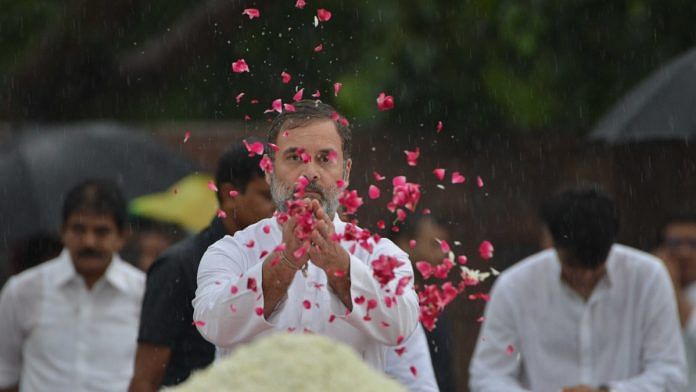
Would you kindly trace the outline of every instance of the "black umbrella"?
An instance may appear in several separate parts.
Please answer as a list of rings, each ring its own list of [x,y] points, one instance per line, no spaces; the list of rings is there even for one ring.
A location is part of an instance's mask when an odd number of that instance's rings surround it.
[[[613,143],[654,140],[687,140],[696,138],[696,54],[695,48],[656,71],[626,95],[600,120],[590,136],[590,140],[601,140]]]
[[[195,165],[174,150],[138,131],[109,123],[89,123],[56,128],[34,128],[24,132],[0,149],[0,248],[6,247],[12,240],[37,232],[56,231],[60,225],[62,203],[68,189],[87,178],[106,178],[114,180],[120,186],[129,200],[137,196],[164,190],[178,180],[197,169]]]

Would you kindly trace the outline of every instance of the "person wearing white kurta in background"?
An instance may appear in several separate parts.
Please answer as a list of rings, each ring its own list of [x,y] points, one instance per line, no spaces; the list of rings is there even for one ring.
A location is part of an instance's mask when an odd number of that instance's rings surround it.
[[[123,245],[127,203],[116,186],[107,181],[89,180],[68,191],[63,208],[63,223],[60,236],[65,249],[58,257],[23,272],[11,278],[3,288],[0,298],[0,390],[44,391],[126,391],[132,374],[141,303],[146,279],[142,272],[120,259],[117,253]]]
[[[661,241],[655,255],[663,260],[669,271],[676,290],[678,307],[683,331],[683,335],[687,358],[690,391],[696,391],[696,313],[694,309],[696,305],[696,213],[682,212],[670,216],[663,226],[660,232]]]
[[[350,156],[350,131],[347,125],[341,123],[333,108],[317,101],[302,101],[295,104],[295,112],[285,111],[275,119],[269,132],[269,142],[277,146],[278,151],[268,151],[274,169],[266,174],[276,206],[281,212],[287,208],[287,202],[292,200],[297,179],[304,176],[310,184],[305,188],[306,203],[318,222],[311,236],[312,245],[307,253],[297,258],[295,251],[304,244],[296,237],[297,222],[293,217],[281,225],[276,218],[266,219],[237,232],[233,237],[227,236],[210,247],[203,257],[198,272],[198,287],[194,301],[194,320],[202,335],[217,346],[219,355],[226,355],[238,346],[273,332],[281,331],[318,333],[348,344],[367,362],[377,369],[383,369],[387,349],[410,336],[418,323],[418,300],[412,285],[413,271],[407,255],[386,238],[376,243],[372,238],[361,246],[352,241],[334,241],[334,235],[355,227],[341,221],[336,214],[341,189],[336,185],[339,180],[347,184],[352,163]],[[371,264],[381,256],[392,256],[402,263],[394,270],[395,278],[383,288],[373,275]],[[401,277],[409,280],[401,295],[394,295]],[[281,243],[285,243],[285,250],[273,251]],[[368,312],[367,303],[374,306]]]
[[[472,392],[525,391],[549,392],[636,391],[683,391],[686,384],[685,358],[673,289],[666,268],[658,259],[646,253],[614,243],[618,229],[617,213],[613,202],[596,188],[577,188],[562,192],[548,201],[542,209],[542,218],[553,239],[554,248],[545,250],[522,261],[502,273],[494,284],[470,369],[470,385]]]

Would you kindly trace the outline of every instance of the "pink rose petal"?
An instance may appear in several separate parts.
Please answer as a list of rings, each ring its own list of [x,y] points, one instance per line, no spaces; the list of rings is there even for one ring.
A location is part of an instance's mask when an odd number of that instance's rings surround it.
[[[184,136],[183,143],[185,143],[189,140],[191,136],[191,132],[189,131],[185,131]]]
[[[413,167],[417,165],[417,161],[419,157],[420,153],[420,149],[417,147],[415,151],[411,151],[405,150],[404,153],[406,154],[407,162],[408,165]]]
[[[334,89],[334,93],[337,97],[342,87],[342,83],[337,82],[333,84]]]
[[[436,132],[439,133],[443,130],[443,123],[442,121],[438,121],[436,128]]]
[[[332,16],[332,13],[325,9],[321,8],[317,10],[317,16],[320,22],[326,22],[330,20]]]
[[[290,74],[284,71],[281,74],[281,79],[283,84],[288,84],[291,80],[292,78]]]
[[[227,218],[227,215],[224,210],[218,209],[216,215],[218,218],[223,219]]]
[[[318,45],[314,47],[313,51],[319,53],[317,52],[321,52],[323,49],[323,43],[322,43],[318,44]]]
[[[238,60],[232,63],[232,71],[235,73],[250,72],[249,68],[247,64],[244,59],[238,59]]]
[[[381,92],[378,97],[377,100],[377,105],[379,110],[381,111],[385,111],[390,110],[394,108],[394,100],[393,96],[388,96],[383,92]]]
[[[370,199],[376,199],[380,197],[380,189],[377,187],[373,185],[370,185],[368,191],[368,195]]]
[[[381,175],[381,174],[376,171],[373,172],[373,177],[374,177],[376,181],[381,181],[385,179],[386,177]]]
[[[486,261],[487,261],[493,257],[494,248],[491,242],[487,241],[484,241],[480,244],[479,248],[479,252],[481,257]]]
[[[242,13],[242,15],[247,15],[249,18],[251,20],[256,17],[256,18],[260,17],[260,13],[258,9],[252,8],[246,8]]]
[[[296,102],[302,100],[304,89],[305,88],[303,88],[298,91],[297,92],[293,97],[293,101]]]
[[[296,8],[300,9],[304,9],[304,8],[306,4],[305,0],[297,0],[295,6]]]
[[[209,182],[208,180],[207,186],[211,191],[216,192],[219,190],[214,182],[215,181],[210,180]]]
[[[484,185],[484,183],[481,177],[479,176],[477,176],[477,184],[478,188],[482,188]]]
[[[437,168],[433,170],[433,174],[441,181],[444,180],[445,176],[446,169],[438,168]]]
[[[466,182],[465,181],[465,177],[458,172],[456,171],[452,173],[452,178],[451,180],[452,184],[457,184]]]
[[[239,192],[235,190],[231,190],[229,193],[229,196],[233,198],[239,195]]]
[[[240,103],[242,98],[243,98],[245,94],[246,93],[242,92],[240,93],[235,97],[237,105],[238,104]]]

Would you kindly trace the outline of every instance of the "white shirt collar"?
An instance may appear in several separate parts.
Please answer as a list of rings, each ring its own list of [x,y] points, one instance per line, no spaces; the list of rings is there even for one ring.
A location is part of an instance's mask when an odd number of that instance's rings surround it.
[[[61,286],[77,278],[81,278],[76,271],[68,249],[64,248],[58,258],[57,268],[50,278],[50,282],[57,287]],[[114,253],[111,261],[105,273],[99,281],[103,279],[115,288],[125,293],[130,289],[124,271],[124,262],[117,253]]]

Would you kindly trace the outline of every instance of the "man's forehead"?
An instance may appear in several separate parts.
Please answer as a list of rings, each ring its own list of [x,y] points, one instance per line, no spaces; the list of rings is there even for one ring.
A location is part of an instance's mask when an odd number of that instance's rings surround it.
[[[334,121],[327,119],[326,120],[319,119],[312,121],[293,128],[285,128],[281,130],[276,143],[282,152],[290,151],[299,149],[310,150],[314,152],[340,150],[342,146],[342,140]]]
[[[106,213],[97,212],[89,210],[79,210],[71,213],[67,218],[67,222],[76,223],[87,223],[97,225],[116,225],[113,215]]]

